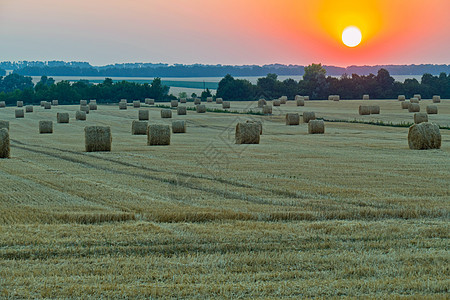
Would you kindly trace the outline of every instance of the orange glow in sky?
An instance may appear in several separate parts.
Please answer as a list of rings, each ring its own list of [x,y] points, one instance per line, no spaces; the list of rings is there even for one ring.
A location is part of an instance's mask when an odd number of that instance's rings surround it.
[[[226,0],[173,0],[169,1],[151,0],[69,0],[0,0],[0,44],[2,49],[0,60],[82,60],[97,64],[121,62],[148,62],[226,64],[260,64],[277,63],[306,65],[315,62],[331,65],[345,66],[350,65],[450,63],[450,0],[291,0]],[[342,31],[349,26],[356,26],[362,31],[362,43],[352,49],[342,43]]]

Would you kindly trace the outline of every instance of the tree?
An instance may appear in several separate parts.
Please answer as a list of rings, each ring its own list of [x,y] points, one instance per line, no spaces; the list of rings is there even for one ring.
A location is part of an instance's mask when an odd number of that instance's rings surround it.
[[[186,92],[180,92],[178,95],[179,98],[187,98],[188,96]]]
[[[309,95],[313,99],[323,99],[327,97],[328,91],[328,84],[326,80],[326,71],[321,64],[313,64],[305,67],[305,72],[303,76],[303,80],[299,83],[300,89],[300,93],[305,95]]]
[[[202,101],[204,101],[207,99],[205,98],[212,97],[212,95],[209,89],[207,87],[206,91],[204,91],[201,93],[201,97]]]
[[[316,80],[321,77],[324,78],[325,78],[326,74],[326,71],[324,67],[319,63],[320,64],[314,64],[314,63],[310,65],[305,67],[304,70],[303,80],[309,81],[310,80]]]
[[[155,99],[158,100],[162,100],[168,93],[170,88],[168,86],[162,85],[162,83],[161,78],[154,78],[154,79],[151,84],[150,89],[150,97]]]

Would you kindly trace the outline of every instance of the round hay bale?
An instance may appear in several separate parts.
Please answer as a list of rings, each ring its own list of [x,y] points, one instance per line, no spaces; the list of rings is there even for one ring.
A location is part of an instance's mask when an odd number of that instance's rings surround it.
[[[155,101],[154,99],[149,98],[145,98],[145,104],[150,105],[154,105]]]
[[[178,106],[177,109],[177,115],[185,115],[187,114],[187,110],[186,106]]]
[[[409,148],[414,150],[437,149],[441,148],[441,136],[439,126],[433,123],[423,122],[424,123],[416,124],[412,125],[409,129],[408,136],[408,140]]]
[[[47,101],[44,103],[44,109],[51,109],[51,103]]]
[[[170,127],[169,125],[153,124],[148,126],[147,135],[147,145],[151,146],[156,145],[170,145],[170,140],[171,136]]]
[[[57,100],[52,100],[52,102],[51,102],[53,106],[58,106],[59,105],[59,101]]]
[[[131,129],[132,135],[146,135],[147,133],[148,122],[144,121],[139,121],[133,120],[132,123],[132,131]]]
[[[57,123],[69,123],[69,113],[57,113]]]
[[[298,113],[287,113],[285,119],[286,117],[286,125],[299,125],[300,121],[300,117]]]
[[[309,101],[310,99],[310,97],[308,96],[303,96],[305,101]]]
[[[420,112],[420,105],[416,103],[410,103],[409,108],[408,106],[408,111],[411,112]]]
[[[6,102],[4,101],[0,101],[0,108],[5,108],[6,106]]]
[[[283,96],[279,98],[280,102],[280,104],[286,104],[288,99],[287,96]]]
[[[406,99],[405,95],[398,95],[398,101],[405,101]]]
[[[172,110],[168,109],[162,109],[160,113],[161,113],[161,118],[172,118]]]
[[[133,107],[136,108],[140,108],[141,104],[139,100],[135,100],[134,102],[133,100]]]
[[[410,99],[410,103],[419,103],[419,99],[415,97]]]
[[[97,100],[95,99],[91,99],[89,103],[92,104],[90,103],[94,104],[97,104]]]
[[[313,112],[304,112],[303,115],[303,121],[304,123],[308,123],[312,120],[315,120],[316,118],[315,113]]]
[[[89,106],[89,110],[97,110],[97,104],[95,103],[91,103],[93,102],[89,103],[88,108]]]
[[[427,115],[428,114],[438,114],[438,107],[435,105],[428,105],[426,108]]]
[[[32,105],[27,105],[25,108],[25,112],[28,113],[32,113],[33,111],[34,110]]]
[[[369,106],[370,110],[370,114],[380,114],[380,106],[376,105],[371,105],[373,106]]]
[[[149,110],[140,109],[138,112],[138,119],[142,121],[145,120],[149,120]]]
[[[363,96],[363,100],[369,100],[370,98],[368,94],[364,94]]]
[[[264,105],[262,110],[263,114],[268,115],[268,114],[272,114],[272,107],[269,103],[268,105]]]
[[[40,101],[40,106],[43,107],[44,107],[46,101]]]
[[[305,104],[305,103],[304,99],[301,98],[296,100],[296,105],[299,106],[304,106]]]
[[[76,111],[76,112],[75,116],[76,120],[85,121],[86,119],[86,112],[82,111]]]
[[[127,108],[127,103],[125,102],[119,102],[119,109],[122,110],[126,110]]]
[[[263,133],[263,126],[262,121],[250,120],[246,120],[246,123],[253,123],[258,125],[260,129],[260,135],[264,134]]]
[[[281,104],[281,102],[278,98],[277,100],[273,100],[273,106],[280,106]]]
[[[216,98],[216,104],[222,104],[223,103],[223,99],[221,98]]]
[[[259,144],[260,140],[260,127],[258,124],[254,123],[239,123],[236,125],[235,138],[236,144]]]
[[[417,124],[424,122],[428,122],[428,114],[426,113],[415,113],[414,116],[414,123]]]
[[[258,107],[261,108],[265,105],[267,105],[267,101],[264,99],[259,99],[258,102]]]
[[[112,139],[111,128],[108,126],[86,126],[85,129],[85,148],[86,152],[111,151]]]
[[[295,101],[302,99],[300,100],[304,100],[304,97],[300,95],[296,95],[294,99],[295,100],[297,100]]]
[[[84,113],[89,114],[90,110],[89,106],[85,105],[81,105],[83,106],[80,106],[80,110],[86,112]]]
[[[187,99],[185,98],[180,98],[180,103],[187,103]]]
[[[15,112],[15,118],[24,118],[24,110],[22,109],[16,109]]]
[[[329,95],[328,98],[329,101],[332,101],[334,99],[334,95]]]
[[[0,128],[0,158],[2,159],[6,159],[10,158],[10,145],[9,130],[5,128]]]
[[[182,120],[172,121],[172,132],[175,133],[186,133],[186,121]]]
[[[5,129],[9,130],[10,126],[9,125],[9,121],[0,120],[0,129],[6,128]]]
[[[419,101],[422,100],[421,95],[422,94],[414,94],[413,98],[417,98]]]
[[[17,107],[23,107],[23,101],[17,101]]]
[[[333,101],[340,101],[340,96],[338,95],[334,95],[333,97]]]
[[[230,101],[223,101],[222,106],[223,109],[230,109],[231,105]]]
[[[194,103],[196,105],[200,105],[201,103],[201,99],[199,98],[195,98]]]
[[[323,120],[311,120],[308,124],[308,133],[311,134],[324,134],[325,129],[324,122]]]
[[[178,107],[178,100],[171,100],[171,107],[175,107],[173,108]]]
[[[80,100],[80,106],[87,106],[88,102],[87,104],[87,100]]]
[[[441,97],[438,95],[434,95],[432,99],[433,103],[440,103],[441,101]]]
[[[360,105],[359,108],[359,115],[370,115],[370,107],[366,105]]]
[[[206,113],[206,106],[202,104],[201,105],[197,105],[196,108],[196,112],[199,113]]]
[[[404,109],[408,109],[410,104],[412,104],[408,101],[402,101],[401,104],[401,108]]]
[[[42,134],[52,134],[53,132],[53,121],[39,121],[39,133]]]
[[[207,102],[213,102],[213,97],[207,97]]]

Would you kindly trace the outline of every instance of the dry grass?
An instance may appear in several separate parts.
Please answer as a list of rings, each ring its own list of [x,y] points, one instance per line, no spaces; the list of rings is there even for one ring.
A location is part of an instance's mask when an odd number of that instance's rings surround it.
[[[294,298],[371,297],[447,298],[449,282],[449,219],[450,130],[441,130],[442,145],[440,150],[412,151],[407,144],[408,128],[371,126],[366,124],[326,123],[326,135],[308,135],[307,124],[285,126],[285,113],[303,113],[304,109],[289,101],[268,116],[253,116],[228,113],[189,114],[181,117],[190,126],[187,133],[172,136],[171,147],[148,147],[144,136],[131,136],[129,125],[137,117],[134,110],[118,110],[116,106],[100,105],[94,118],[57,127],[54,134],[43,137],[34,129],[39,120],[54,118],[55,112],[39,109],[20,121],[14,118],[14,106],[0,109],[0,120],[10,121],[11,159],[0,161],[0,298]],[[358,116],[358,107],[364,101],[308,101],[306,105],[318,118],[394,122],[411,121],[412,115],[402,109],[396,99],[387,101],[370,100],[371,104],[379,105],[383,113],[379,115]],[[114,142],[112,152],[84,153],[84,126],[111,126]],[[234,145],[234,125],[250,117],[265,124],[260,145]],[[430,121],[447,127],[450,123],[450,101],[442,98],[438,114],[429,116]],[[256,102],[233,102],[233,109],[244,112],[258,107]],[[160,119],[160,109],[151,107],[150,118],[169,126],[174,119]],[[79,106],[57,106],[54,110],[74,114]],[[422,100],[420,104],[424,109],[433,100]],[[208,108],[218,107],[213,103],[206,103]]]

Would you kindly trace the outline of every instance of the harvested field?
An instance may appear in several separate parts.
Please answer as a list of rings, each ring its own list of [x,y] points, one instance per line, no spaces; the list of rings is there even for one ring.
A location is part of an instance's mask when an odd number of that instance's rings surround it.
[[[74,114],[80,107],[60,105],[49,110],[38,108],[24,119],[15,119],[15,106],[0,109],[0,120],[9,121],[10,159],[0,160],[0,298],[277,298],[388,297],[444,298],[448,297],[449,259],[450,129],[441,129],[442,149],[424,150],[409,150],[408,127],[379,126],[346,122],[350,121],[394,123],[412,122],[413,115],[400,107],[397,100],[370,100],[370,104],[380,106],[382,115],[358,115],[358,107],[368,102],[342,100],[338,103],[308,100],[306,108],[289,101],[266,116],[241,113],[250,111],[261,112],[257,102],[232,102],[232,112],[199,114],[189,109],[186,115],[164,119],[160,117],[160,107],[149,107],[149,119],[164,125],[171,125],[173,121],[184,120],[189,128],[185,134],[172,134],[169,147],[147,147],[147,135],[130,135],[130,123],[137,118],[135,109],[119,110],[116,105],[100,105],[86,121],[55,125],[54,134],[41,136],[37,129],[38,120],[54,120],[56,112]],[[110,126],[113,138],[111,152],[85,152],[85,126]],[[285,126],[286,113],[302,113],[306,110],[315,111],[316,118],[336,121],[325,122],[326,134],[308,134],[308,124]],[[247,121],[262,121],[264,132],[258,145],[235,144],[235,125]],[[450,100],[440,99],[439,114],[429,116],[429,122],[450,127]],[[433,100],[421,100],[419,105],[424,110]],[[218,108],[217,104],[204,102],[207,109]],[[185,105],[193,110],[195,104],[191,102]]]

